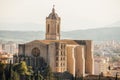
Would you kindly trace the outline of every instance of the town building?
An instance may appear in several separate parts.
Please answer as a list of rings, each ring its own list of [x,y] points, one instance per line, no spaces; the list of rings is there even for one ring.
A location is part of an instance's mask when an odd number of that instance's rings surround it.
[[[14,54],[18,53],[18,45],[15,43],[11,41],[9,41],[7,42],[2,44],[2,51],[4,51],[8,53]]]
[[[5,64],[9,64],[10,62],[13,63],[13,54],[8,53],[3,51],[0,51],[0,62]]]
[[[109,74],[108,75],[109,71],[109,58],[107,57],[99,57],[95,56],[94,61],[94,74],[96,75],[100,75],[101,73],[105,76],[108,76]]]

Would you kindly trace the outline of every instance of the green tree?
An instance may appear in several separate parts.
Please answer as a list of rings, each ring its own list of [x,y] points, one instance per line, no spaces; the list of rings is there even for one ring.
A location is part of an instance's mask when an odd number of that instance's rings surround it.
[[[49,80],[53,80],[53,74],[51,70],[50,66],[47,66],[45,73],[46,71],[46,79]]]
[[[9,80],[12,80],[12,65],[10,60],[9,72],[8,70],[9,78]]]
[[[14,66],[11,64],[11,61],[10,64],[7,64],[5,70],[4,70],[6,78],[6,80],[19,80],[19,74],[18,76],[17,72],[13,71],[12,67]]]
[[[21,80],[18,78],[20,78],[17,72],[13,71],[12,70],[13,77],[12,75],[12,80]]]
[[[0,73],[3,73],[6,67],[6,64],[4,64],[0,62]]]
[[[24,61],[19,62],[21,63],[17,63],[13,66],[13,70],[17,72],[20,76],[20,79],[25,80],[26,77],[28,79],[33,73],[32,68],[27,66],[26,62]]]
[[[36,79],[37,80],[43,80],[44,78],[43,77],[39,72],[38,70],[35,77]]]
[[[98,80],[101,80],[101,75],[99,73],[99,77]]]
[[[6,80],[5,77],[5,72],[6,64],[4,64],[0,62],[0,79],[5,80]]]
[[[5,73],[3,70],[2,79],[2,80],[6,80]]]
[[[116,75],[115,80],[118,80],[118,73],[116,73]]]

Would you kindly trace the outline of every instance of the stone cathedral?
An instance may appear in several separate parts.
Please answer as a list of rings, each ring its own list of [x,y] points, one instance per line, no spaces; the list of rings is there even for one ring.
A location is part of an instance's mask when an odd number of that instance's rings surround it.
[[[67,71],[75,76],[75,74],[82,75],[82,76],[94,74],[94,70],[93,49],[93,44],[91,40],[76,40],[60,39],[61,35],[60,34],[60,28],[61,19],[57,14],[55,11],[54,6],[52,10],[52,11],[46,19],[46,29],[45,40],[34,40],[34,41],[23,44],[19,44],[19,53],[18,51],[19,58],[14,58],[14,62],[21,61],[24,59],[21,57],[20,57],[21,55],[28,56],[25,60],[26,61],[28,65],[35,67],[33,68],[38,68],[46,64],[49,65],[53,73],[54,72],[63,72]]]

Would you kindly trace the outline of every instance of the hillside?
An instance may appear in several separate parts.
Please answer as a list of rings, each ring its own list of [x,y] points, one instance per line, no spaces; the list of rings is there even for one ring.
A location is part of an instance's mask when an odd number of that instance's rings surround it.
[[[78,30],[66,32],[63,33],[63,37],[71,38],[76,39],[90,39],[96,41],[112,40],[120,40],[120,27],[112,27],[114,28],[110,27],[112,28],[102,28],[94,29],[82,30]]]
[[[120,27],[113,27],[109,28],[102,28],[94,29],[82,30],[78,30],[63,32],[61,34],[62,39],[80,39],[85,40],[87,39],[96,41],[111,40],[119,40],[120,42]],[[17,41],[29,41],[37,39],[42,39],[46,38],[43,36],[45,36],[45,32],[41,31],[0,31],[0,38],[1,40],[5,40],[10,41],[8,40]]]
[[[42,31],[0,31],[0,39],[2,40],[11,41],[9,40],[14,41],[29,41],[37,39],[44,39],[44,32]]]

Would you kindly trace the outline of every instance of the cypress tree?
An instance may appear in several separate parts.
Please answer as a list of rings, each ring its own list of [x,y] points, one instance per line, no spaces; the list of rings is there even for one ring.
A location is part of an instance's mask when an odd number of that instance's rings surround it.
[[[11,59],[10,61],[9,72],[9,80],[12,80],[12,68]]]
[[[116,75],[115,80],[118,80],[117,76],[118,76],[116,72]]]
[[[97,80],[101,80],[101,75],[99,73],[99,79]]]
[[[2,79],[2,80],[6,80],[5,76],[5,72],[3,70]]]

